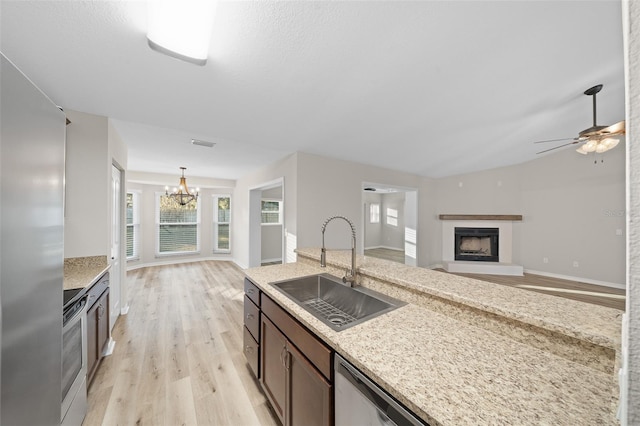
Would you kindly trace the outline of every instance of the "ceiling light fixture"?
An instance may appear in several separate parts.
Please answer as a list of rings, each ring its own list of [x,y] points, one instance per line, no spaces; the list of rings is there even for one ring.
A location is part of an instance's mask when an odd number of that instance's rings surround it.
[[[174,189],[172,193],[169,193],[169,187],[165,185],[165,194],[170,197],[181,206],[184,206],[192,201],[197,200],[199,193],[199,188],[196,188],[195,194],[191,194],[187,186],[186,179],[184,175],[185,167],[180,167],[182,174],[179,183],[179,187]]]
[[[199,65],[206,65],[217,1],[211,0],[147,0],[147,6],[148,20],[147,37],[149,45],[152,49],[173,57]]]
[[[613,148],[619,144],[619,140],[615,138],[603,138],[605,139],[597,140],[591,139],[586,143],[579,147],[576,151],[581,154],[586,155],[592,152],[603,153]]]

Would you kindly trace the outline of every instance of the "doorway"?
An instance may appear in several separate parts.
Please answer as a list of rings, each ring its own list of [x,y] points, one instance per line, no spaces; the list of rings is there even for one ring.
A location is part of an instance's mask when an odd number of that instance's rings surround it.
[[[267,182],[250,189],[249,204],[249,238],[250,242],[249,253],[249,267],[253,267],[272,264],[284,263],[286,250],[285,238],[284,195],[284,178],[280,178],[273,181]]]
[[[408,265],[417,266],[417,189],[366,182],[364,181],[362,195],[363,215],[362,215],[364,235],[364,255],[374,257]]]

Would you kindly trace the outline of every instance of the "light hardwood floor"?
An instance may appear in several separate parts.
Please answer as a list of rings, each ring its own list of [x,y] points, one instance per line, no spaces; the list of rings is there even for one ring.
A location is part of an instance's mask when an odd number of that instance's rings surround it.
[[[114,353],[104,359],[89,389],[89,409],[83,425],[278,425],[264,396],[258,389],[258,384],[249,371],[243,353],[243,272],[232,263],[208,261],[178,265],[151,267],[129,272],[127,276],[130,295],[130,308],[128,314],[120,317],[113,330],[113,337],[116,342]]]

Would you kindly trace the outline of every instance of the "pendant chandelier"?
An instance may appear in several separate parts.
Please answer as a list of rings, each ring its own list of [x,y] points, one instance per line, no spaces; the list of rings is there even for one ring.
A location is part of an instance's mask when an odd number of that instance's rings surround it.
[[[199,194],[199,190],[197,187],[195,194],[191,193],[188,188],[186,183],[186,179],[184,175],[185,167],[180,167],[182,174],[179,181],[179,186],[174,189],[172,193],[169,193],[169,187],[166,185],[165,190],[166,195],[170,197],[177,203],[182,206],[184,206],[192,201],[197,200]]]

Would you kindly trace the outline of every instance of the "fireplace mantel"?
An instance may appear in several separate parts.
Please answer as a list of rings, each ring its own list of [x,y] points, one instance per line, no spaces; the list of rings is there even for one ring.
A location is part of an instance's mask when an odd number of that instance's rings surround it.
[[[458,214],[440,214],[439,217],[440,220],[455,220],[459,221],[464,220],[474,220],[497,221],[522,221],[523,217],[522,215],[480,215]]]

